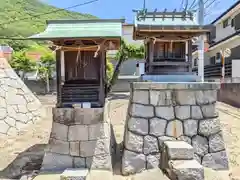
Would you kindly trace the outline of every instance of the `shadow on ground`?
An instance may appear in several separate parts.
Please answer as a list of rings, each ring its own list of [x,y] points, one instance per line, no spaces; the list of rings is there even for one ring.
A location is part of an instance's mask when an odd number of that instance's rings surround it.
[[[22,175],[24,175],[32,173],[32,172],[40,170],[42,163],[44,155],[44,150],[46,146],[46,144],[36,144],[32,146],[24,151],[19,153],[17,157],[11,162],[10,163],[6,168],[1,171],[0,172],[0,179],[3,178],[19,179]]]

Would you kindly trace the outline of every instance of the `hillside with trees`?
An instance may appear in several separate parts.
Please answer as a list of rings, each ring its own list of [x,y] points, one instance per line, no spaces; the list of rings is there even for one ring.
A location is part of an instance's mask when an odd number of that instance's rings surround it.
[[[76,12],[65,10],[60,10],[57,8],[44,3],[38,0],[1,0],[0,7],[0,37],[16,37],[23,38],[42,31],[44,30],[46,24],[46,20],[57,19],[89,19],[96,18],[95,16],[88,14],[84,14]],[[1,39],[0,44],[8,44],[14,47],[14,46],[23,44],[24,45],[28,44],[33,42],[21,41],[16,41]],[[48,13],[52,11],[54,13]],[[37,16],[39,17],[32,17]]]

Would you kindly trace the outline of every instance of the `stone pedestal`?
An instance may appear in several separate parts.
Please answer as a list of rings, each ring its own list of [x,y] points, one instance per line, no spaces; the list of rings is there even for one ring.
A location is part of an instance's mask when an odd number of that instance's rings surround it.
[[[145,169],[157,168],[161,159],[161,153],[164,141],[169,140],[183,140],[193,146],[194,150],[194,158],[204,166],[216,169],[228,169],[228,161],[226,153],[219,120],[216,111],[217,89],[219,89],[219,85],[210,83],[162,83],[136,82],[131,85],[131,93],[126,124],[124,142],[124,148],[122,160],[122,172],[124,175],[139,172]]]
[[[42,170],[63,170],[67,168],[78,168],[101,169],[106,169],[111,170],[112,166],[111,159],[111,137],[110,124],[109,119],[107,113],[107,108],[62,108],[53,108],[53,120],[52,129],[49,141],[48,147],[45,154],[42,166]]]

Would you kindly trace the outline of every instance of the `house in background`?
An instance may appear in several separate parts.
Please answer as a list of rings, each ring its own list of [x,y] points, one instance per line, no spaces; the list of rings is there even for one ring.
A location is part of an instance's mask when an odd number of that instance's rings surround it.
[[[122,64],[120,71],[120,76],[133,76],[137,74],[136,69],[136,64],[139,62],[144,62],[144,60],[142,59],[130,59],[126,61]],[[132,24],[123,24],[122,31],[123,31],[122,36],[122,37],[125,41],[128,44],[132,44],[138,46],[139,46],[143,45],[143,41],[134,41],[133,38],[133,29],[134,25]],[[115,55],[117,51],[109,51],[108,53],[108,57],[110,57],[111,61],[112,62],[115,67],[117,63],[117,62],[114,58]]]
[[[239,78],[240,76],[240,35],[240,2],[239,0],[229,8],[211,23],[211,24],[215,26],[214,30],[212,31],[211,36],[206,38],[204,60],[204,66],[205,64],[204,71],[206,80],[212,80],[216,81],[220,80],[222,71],[221,58],[220,51],[227,48],[231,49],[231,56],[225,59],[225,77],[230,81],[235,78]],[[195,72],[197,72],[197,51],[193,51],[193,64]]]
[[[3,45],[1,46],[0,44],[0,57],[3,57],[7,59],[8,60],[10,60],[12,56],[13,50],[10,46]]]

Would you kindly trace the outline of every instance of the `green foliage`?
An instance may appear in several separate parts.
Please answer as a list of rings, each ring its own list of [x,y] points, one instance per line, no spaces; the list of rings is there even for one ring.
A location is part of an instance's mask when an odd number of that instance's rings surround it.
[[[38,72],[38,76],[41,77],[39,78],[45,82],[49,82],[47,81],[52,78],[53,74],[53,73],[55,70],[55,59],[53,54],[51,53],[47,53],[41,57],[40,62],[37,67]]]
[[[107,92],[110,92],[112,87],[115,83],[119,75],[121,66],[124,61],[128,59],[135,58],[141,59],[144,58],[144,46],[137,47],[137,46],[132,45],[128,44],[122,40],[120,49],[117,53],[115,59],[119,60],[118,61],[118,62],[115,69],[109,84],[107,90]]]
[[[18,75],[20,75],[20,72],[22,72],[22,74],[21,78],[23,79],[25,78],[25,74],[29,72],[32,72],[36,70],[36,62],[32,60],[26,56],[26,52],[24,51],[20,51],[18,52],[14,52],[13,55],[12,60],[10,62],[11,67],[15,70]]]
[[[107,79],[107,83],[109,84],[114,72],[114,68],[113,64],[108,60],[110,59],[107,59],[106,67]]]
[[[121,46],[119,51],[117,53],[115,59],[118,60],[122,57],[125,60],[132,58],[136,58],[140,59],[144,57],[144,52],[145,54],[144,47],[143,45],[139,46],[134,45],[130,44],[127,44],[123,39],[121,42]]]
[[[46,20],[59,19],[85,19],[96,18],[96,17],[88,14],[84,14],[65,10],[56,12],[49,14],[42,15],[36,18],[32,17],[38,15],[58,10],[58,8],[48,5],[38,0],[1,0],[0,13],[0,20],[1,18],[0,27],[0,37],[17,37],[21,38],[28,37],[36,33],[42,32],[45,28],[46,24]],[[30,46],[37,43],[30,41],[24,41],[4,40],[0,40],[0,44],[7,44],[13,47],[17,51]],[[23,18],[26,20],[18,20]]]

